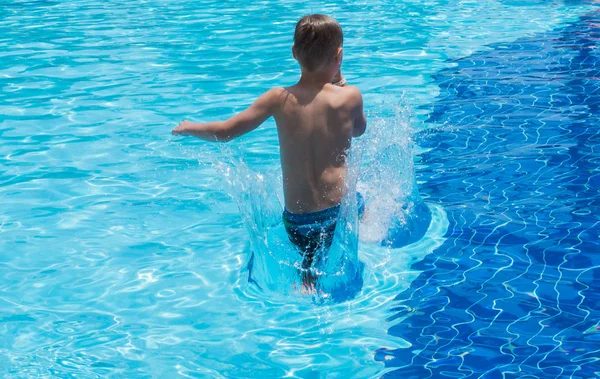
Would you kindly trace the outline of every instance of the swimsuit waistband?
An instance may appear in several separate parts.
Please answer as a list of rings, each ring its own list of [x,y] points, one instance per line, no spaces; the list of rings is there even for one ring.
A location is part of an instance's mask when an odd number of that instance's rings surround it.
[[[316,223],[338,218],[341,205],[337,205],[332,207],[317,211],[299,214],[290,212],[285,209],[283,215],[284,220],[290,223],[299,225]],[[359,210],[364,210],[364,203],[363,196],[359,193],[357,193],[357,198]]]
[[[335,206],[314,212],[302,213],[303,214],[292,213],[284,209],[283,215],[284,219],[289,222],[295,224],[306,224],[320,222],[335,218],[339,215],[340,205]]]

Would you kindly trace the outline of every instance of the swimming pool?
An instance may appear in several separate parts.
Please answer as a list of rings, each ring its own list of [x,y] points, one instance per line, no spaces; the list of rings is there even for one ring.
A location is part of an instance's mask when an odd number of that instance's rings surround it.
[[[87,1],[17,1],[0,3],[0,371],[3,377],[341,377],[598,377],[599,316],[598,307],[599,198],[598,105],[599,69],[597,43],[600,20],[597,4],[581,1],[459,1],[274,2],[164,1],[125,2]],[[346,33],[344,72],[350,81],[361,88],[372,120],[408,103],[415,114],[404,137],[415,141],[416,180],[422,197],[434,211],[434,226],[420,242],[385,255],[362,249],[367,268],[363,292],[343,303],[320,305],[265,294],[247,282],[246,260],[252,245],[241,214],[217,164],[225,156],[218,146],[170,137],[170,130],[180,119],[215,119],[239,110],[270,86],[292,84],[298,74],[290,52],[293,25],[302,14],[319,11],[338,17]],[[254,172],[271,172],[278,166],[278,155],[274,125],[270,123],[231,146]],[[406,124],[394,115],[372,126]]]

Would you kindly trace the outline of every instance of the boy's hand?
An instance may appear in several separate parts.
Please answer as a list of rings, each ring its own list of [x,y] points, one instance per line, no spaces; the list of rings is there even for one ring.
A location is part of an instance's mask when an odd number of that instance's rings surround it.
[[[346,85],[346,81],[341,72],[341,69],[334,77],[332,81],[332,84],[340,86],[344,86]]]
[[[333,83],[340,81],[343,77],[341,73],[341,69],[334,77],[332,80]]]
[[[192,123],[186,120],[182,122],[177,126],[177,127],[172,130],[172,134],[175,135],[179,135],[184,134],[189,126]]]

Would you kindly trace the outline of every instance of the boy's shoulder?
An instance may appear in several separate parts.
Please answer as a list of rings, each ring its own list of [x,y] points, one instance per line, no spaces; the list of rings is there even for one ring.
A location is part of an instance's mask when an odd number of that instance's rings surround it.
[[[350,98],[354,100],[362,99],[362,94],[359,88],[355,86],[351,85],[346,85],[344,86],[339,88],[343,89],[345,94]]]
[[[272,88],[263,94],[262,97],[265,97],[267,101],[274,105],[280,103],[283,97],[286,93],[287,92],[285,87],[276,87]]]
[[[341,87],[339,86],[331,85],[332,94],[338,101],[339,104],[343,104],[347,107],[354,108],[362,104],[362,94],[358,87],[351,85],[345,85]]]

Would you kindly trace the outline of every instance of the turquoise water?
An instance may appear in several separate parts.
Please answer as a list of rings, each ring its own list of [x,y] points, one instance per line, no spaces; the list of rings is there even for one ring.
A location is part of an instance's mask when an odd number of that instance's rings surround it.
[[[425,105],[433,103],[441,91],[433,76],[456,65],[455,60],[490,48],[489,43],[508,42],[561,27],[589,11],[593,5],[584,2],[444,1],[272,2],[156,1],[128,2],[86,1],[0,1],[0,333],[0,372],[3,377],[333,377],[374,377],[393,372],[394,352],[417,353],[413,343],[388,330],[404,321],[393,312],[397,296],[422,274],[418,262],[452,239],[446,203],[428,200],[434,190],[422,194],[434,217],[425,237],[401,250],[374,247],[382,226],[372,220],[362,226],[358,254],[365,266],[360,291],[347,301],[321,304],[294,291],[287,281],[266,269],[255,279],[261,283],[278,277],[266,290],[248,282],[247,261],[252,250],[258,249],[263,231],[248,234],[248,227],[260,223],[242,204],[268,204],[260,199],[274,195],[267,184],[276,178],[278,163],[277,135],[272,121],[226,148],[198,141],[171,137],[169,132],[181,119],[212,120],[232,115],[272,86],[292,84],[298,77],[298,69],[290,54],[292,32],[295,21],[308,12],[329,13],[341,22],[346,35],[344,74],[363,91],[371,125],[362,143],[378,146],[390,135],[380,133],[385,127],[394,131],[391,140],[400,151],[390,162],[370,165],[382,172],[398,170],[414,180],[395,179],[400,193],[410,197],[415,182],[426,185],[419,155],[431,148],[412,144],[412,133],[432,127]],[[377,172],[359,182],[358,187],[382,196]],[[370,151],[364,151],[362,164],[369,163]],[[391,209],[379,202],[380,212]]]

